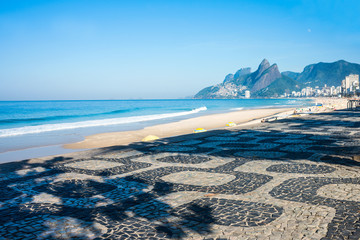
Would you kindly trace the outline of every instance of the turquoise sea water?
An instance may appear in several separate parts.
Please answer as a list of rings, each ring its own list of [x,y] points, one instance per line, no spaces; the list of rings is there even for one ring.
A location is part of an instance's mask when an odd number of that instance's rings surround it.
[[[65,143],[80,141],[87,135],[105,132],[134,130],[157,124],[170,122],[202,115],[246,109],[279,107],[300,106],[309,105],[311,100],[299,99],[248,99],[226,100],[194,100],[104,100],[82,101],[0,101],[0,154],[11,151],[57,145]]]

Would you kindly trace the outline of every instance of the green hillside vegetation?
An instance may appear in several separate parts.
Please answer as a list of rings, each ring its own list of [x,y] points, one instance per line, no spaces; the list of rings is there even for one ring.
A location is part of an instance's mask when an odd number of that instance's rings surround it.
[[[211,87],[207,87],[203,89],[194,96],[194,98],[213,99],[211,98],[215,97],[211,94],[219,90],[219,87],[213,86],[209,86]]]
[[[288,71],[284,71],[286,72],[282,72],[281,74],[291,78],[294,79],[295,79],[301,74],[297,72]]]
[[[341,81],[347,76],[351,74],[360,74],[360,64],[351,63],[341,60],[336,62],[330,63],[325,63],[321,62],[317,64],[314,64],[306,66],[303,71],[295,80],[304,85],[312,87],[319,86],[323,87],[325,83],[329,86],[337,86],[341,85]]]
[[[277,79],[267,87],[260,90],[256,95],[256,96],[267,97],[278,97],[285,92],[287,93],[291,93],[293,91],[299,91],[301,88],[298,83],[298,82],[291,78],[284,75],[282,75],[282,77]]]

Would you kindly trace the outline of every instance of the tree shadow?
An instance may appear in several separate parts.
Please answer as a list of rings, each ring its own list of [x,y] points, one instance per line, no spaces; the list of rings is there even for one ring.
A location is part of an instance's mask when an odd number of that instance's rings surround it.
[[[138,179],[133,183],[131,178],[121,180],[134,187],[134,194],[122,190],[122,186],[118,186],[113,183],[107,183],[105,177],[99,177],[103,180],[76,180],[72,179],[59,181],[44,179],[68,172],[53,168],[52,164],[56,165],[63,160],[70,160],[63,158],[55,158],[47,162],[47,167],[53,169],[45,173],[20,177],[6,180],[0,182],[2,196],[0,200],[5,204],[0,206],[0,227],[0,235],[6,238],[13,239],[39,238],[44,232],[48,232],[46,239],[68,238],[73,239],[89,239],[89,234],[85,234],[91,229],[91,234],[104,238],[120,238],[126,236],[130,239],[141,237],[149,238],[155,235],[161,239],[170,238],[182,238],[187,235],[183,230],[184,226],[181,226],[180,222],[160,222],[158,221],[174,214],[171,206],[156,199],[172,192],[172,183],[156,183],[150,192],[144,190],[149,186]],[[95,199],[98,195],[103,195],[113,192],[105,198],[112,203],[101,206],[87,206],[86,201]],[[50,203],[46,201],[34,202],[35,196],[44,194],[44,198],[50,196],[57,199],[57,203]],[[92,226],[96,222],[113,229],[110,235],[102,232]],[[84,227],[83,231],[78,229],[76,233],[72,233],[69,224],[77,224]],[[197,228],[185,227],[194,231],[209,231],[210,227]],[[22,193],[17,186],[17,184],[31,185]],[[10,165],[14,169],[18,170],[28,163],[20,162],[18,166]],[[205,219],[211,219],[211,212],[202,212]],[[59,223],[61,219],[66,222],[58,227],[54,226]],[[149,209],[141,208],[145,204],[149,204]],[[68,231],[64,230],[64,224],[69,227]],[[144,225],[146,230],[138,232]],[[62,235],[57,235],[58,231],[63,231]],[[37,181],[46,183],[38,185]],[[44,166],[39,163],[35,166]],[[29,193],[33,195],[23,196]],[[29,224],[35,226],[29,228]]]
[[[83,229],[91,231],[100,238],[113,238],[120,237],[132,239],[141,237],[174,238],[185,238],[189,231],[205,235],[211,233],[211,226],[216,223],[216,219],[211,208],[192,203],[188,207],[188,212],[180,213],[169,204],[158,199],[176,191],[172,182],[160,181],[156,182],[152,185],[131,175],[114,180],[103,175],[97,175],[92,179],[54,181],[51,177],[71,171],[55,167],[61,163],[76,160],[71,158],[56,157],[43,163],[30,163],[26,161],[0,164],[0,174],[9,175],[25,169],[31,170],[24,174],[9,178],[3,178],[0,182],[0,199],[3,203],[0,207],[0,234],[11,239],[20,239],[32,236],[36,236],[49,229],[43,222],[54,221],[58,218],[79,219],[84,225]],[[127,146],[117,146],[105,148],[96,156],[135,150],[139,153],[126,158],[131,160],[146,155],[154,155],[162,153],[187,154],[192,155],[201,154],[213,157],[223,157],[241,159],[245,162],[262,160],[290,162],[294,160],[304,160],[350,167],[359,167],[360,163],[350,157],[360,153],[360,146],[353,141],[360,136],[359,123],[350,119],[359,113],[340,111],[330,113],[320,113],[313,117],[285,119],[263,123],[254,128],[240,129],[216,130],[203,133],[185,135],[147,143],[134,143]],[[34,202],[34,195],[46,194],[57,199],[58,203],[41,202]],[[93,227],[93,223],[99,223],[113,230],[107,233]],[[72,238],[85,239],[90,237],[79,230],[83,235],[68,235]],[[47,171],[39,172],[30,169],[44,167]],[[25,228],[28,223],[35,224],[33,228]],[[50,238],[58,236],[49,234]],[[25,185],[20,188],[15,185]],[[167,218],[174,218],[171,222]],[[105,200],[99,199],[101,195]]]

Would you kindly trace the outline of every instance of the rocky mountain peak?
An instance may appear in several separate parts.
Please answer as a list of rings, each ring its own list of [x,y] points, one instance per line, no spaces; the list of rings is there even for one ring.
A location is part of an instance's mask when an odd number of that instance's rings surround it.
[[[302,88],[308,86],[315,88],[316,86],[321,87],[325,84],[329,86],[338,86],[341,84],[341,80],[350,74],[360,74],[360,64],[345,62],[347,61],[341,60],[330,63],[320,62],[306,66],[301,73],[288,71],[280,73],[277,64],[270,65],[268,61],[264,59],[255,72],[251,73],[249,68],[243,68],[239,70],[234,74],[227,75],[223,83],[218,84],[204,88],[195,95],[194,98],[201,99],[224,99],[230,98],[235,99],[244,97],[245,91],[250,90],[252,97],[277,97],[285,92],[289,93],[293,91],[298,91]]]
[[[279,71],[277,64],[273,64],[264,70],[261,75],[257,78],[257,80],[251,90],[251,92],[255,92],[268,86],[277,79],[281,78],[281,74]]]
[[[237,71],[234,76],[234,79],[236,79],[240,77],[241,76],[246,75],[251,73],[251,68],[249,67],[247,68],[242,68]]]
[[[263,59],[259,66],[259,69],[266,69],[270,67],[270,64],[268,60],[267,59]]]
[[[256,72],[256,77],[254,78],[258,78],[264,71],[270,67],[270,64],[268,60],[267,59],[263,59],[258,68]]]
[[[271,69],[273,69],[273,71],[277,71],[280,75],[280,72],[278,68],[278,65],[277,64],[273,64],[270,68]]]
[[[230,74],[226,75],[226,76],[223,82],[223,83],[232,82],[234,79],[234,75],[233,74]]]

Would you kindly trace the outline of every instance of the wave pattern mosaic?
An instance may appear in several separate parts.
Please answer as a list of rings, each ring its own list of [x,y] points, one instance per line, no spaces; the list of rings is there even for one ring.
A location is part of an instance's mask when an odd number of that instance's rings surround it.
[[[196,135],[196,139],[176,138],[169,142],[143,143],[134,144],[125,149],[114,147],[91,153],[87,152],[75,154],[70,157],[58,157],[44,161],[25,161],[0,165],[0,235],[2,239],[324,239],[360,239],[360,163],[352,159],[360,153],[360,124],[358,120],[360,113],[339,111],[330,113],[317,114],[265,123],[249,129],[220,130]]]

